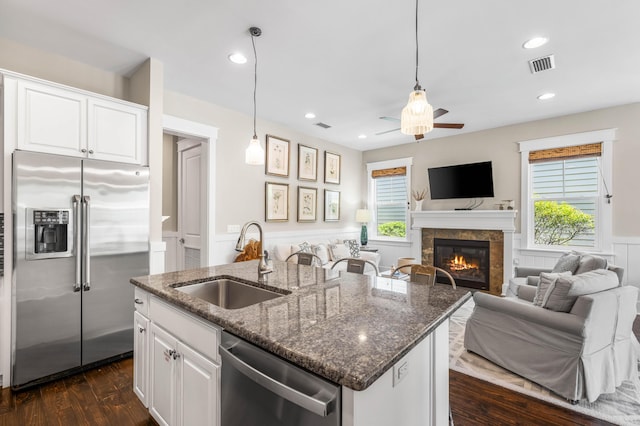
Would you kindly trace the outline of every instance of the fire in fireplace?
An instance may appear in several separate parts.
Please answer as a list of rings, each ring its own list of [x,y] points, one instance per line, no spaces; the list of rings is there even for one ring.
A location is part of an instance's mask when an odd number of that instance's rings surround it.
[[[489,290],[489,264],[490,245],[489,241],[446,239],[434,238],[434,265],[447,271],[455,278],[457,285],[484,290]],[[437,277],[438,282],[446,283],[447,281],[445,277]]]

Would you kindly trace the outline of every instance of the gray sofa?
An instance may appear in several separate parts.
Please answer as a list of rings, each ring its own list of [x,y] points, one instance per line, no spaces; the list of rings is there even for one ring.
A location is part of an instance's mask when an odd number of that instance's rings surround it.
[[[621,286],[622,269],[614,270],[600,269],[572,275],[568,272],[539,275],[539,286],[529,285],[525,282],[513,287],[515,297],[499,297],[479,292],[474,293],[475,309],[467,322],[464,342],[465,348],[574,402],[584,398],[593,403],[602,393],[612,393],[623,381],[628,380],[639,386],[638,377],[639,344],[632,331],[639,291],[635,286]]]

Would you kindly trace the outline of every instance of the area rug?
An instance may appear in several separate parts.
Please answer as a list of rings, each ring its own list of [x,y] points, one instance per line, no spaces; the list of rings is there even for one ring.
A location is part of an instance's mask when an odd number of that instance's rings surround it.
[[[450,325],[450,368],[458,372],[490,382],[509,389],[518,392],[600,419],[619,425],[640,425],[640,389],[636,389],[632,382],[624,382],[614,394],[603,394],[593,403],[589,403],[585,400],[580,401],[577,405],[570,405],[564,398],[560,397],[540,386],[510,372],[475,354],[466,351],[463,344],[466,321],[474,307],[473,298],[463,305],[451,318]]]

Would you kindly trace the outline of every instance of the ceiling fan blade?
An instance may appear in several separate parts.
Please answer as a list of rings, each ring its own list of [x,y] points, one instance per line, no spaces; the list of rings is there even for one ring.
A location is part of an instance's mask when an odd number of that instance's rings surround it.
[[[434,128],[438,128],[457,129],[462,129],[464,126],[464,124],[460,123],[434,123]]]
[[[378,118],[380,119],[389,121],[398,122],[400,121],[400,119],[393,117],[386,116],[382,116]]]
[[[437,108],[433,113],[433,118],[435,119],[449,112],[449,111],[442,108]]]
[[[395,128],[397,129],[393,129],[376,133],[374,134],[377,135],[381,135],[393,132],[399,131],[401,129],[399,128]]]

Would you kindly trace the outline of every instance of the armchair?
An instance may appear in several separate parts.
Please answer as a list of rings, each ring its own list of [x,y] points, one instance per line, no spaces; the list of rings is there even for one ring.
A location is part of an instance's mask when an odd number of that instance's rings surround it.
[[[593,403],[602,393],[612,393],[625,380],[633,381],[639,387],[637,364],[639,355],[636,348],[638,343],[632,330],[639,290],[632,286],[620,286],[618,282],[619,276],[602,269],[581,274],[556,278],[555,287],[559,281],[571,283],[568,295],[573,291],[575,302],[564,311],[554,310],[547,296],[542,306],[531,303],[528,292],[520,296],[502,298],[479,292],[474,293],[475,308],[466,325],[464,344],[467,350],[476,353],[502,367],[543,386],[574,403],[583,398]],[[590,285],[593,290],[590,294],[585,294]]]

